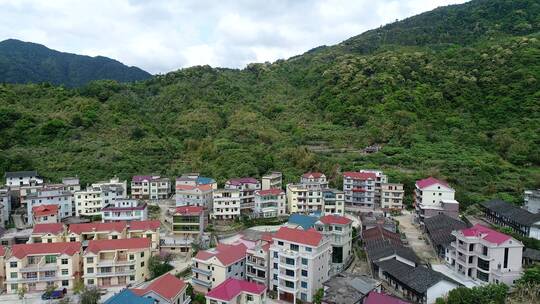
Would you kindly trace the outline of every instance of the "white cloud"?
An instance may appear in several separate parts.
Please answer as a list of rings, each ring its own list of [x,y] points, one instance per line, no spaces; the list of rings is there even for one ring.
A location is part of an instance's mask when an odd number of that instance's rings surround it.
[[[128,65],[138,66],[152,73],[162,73],[184,67],[206,64],[216,66],[240,68],[251,62],[273,61],[299,54],[320,45],[331,45],[375,27],[432,9],[438,6],[465,2],[465,0],[273,0],[262,1],[242,0],[221,1],[195,0],[174,1],[160,0],[145,1],[141,0],[59,0],[51,1],[29,0],[0,0],[0,40],[13,38],[40,43],[57,50],[93,56],[100,55],[116,59]]]

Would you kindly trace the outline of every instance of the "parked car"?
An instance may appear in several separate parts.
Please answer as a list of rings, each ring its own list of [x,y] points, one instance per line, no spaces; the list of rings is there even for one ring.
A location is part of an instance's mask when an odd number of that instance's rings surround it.
[[[55,290],[49,293],[47,292],[43,294],[42,293],[41,299],[43,300],[60,299],[64,297],[65,293],[63,290]]]

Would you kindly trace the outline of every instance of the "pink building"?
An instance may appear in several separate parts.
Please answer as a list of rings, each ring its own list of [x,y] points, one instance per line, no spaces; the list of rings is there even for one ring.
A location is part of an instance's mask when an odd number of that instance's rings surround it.
[[[229,278],[206,294],[206,304],[236,304],[259,303],[265,303],[265,297],[266,287],[263,285],[233,278]]]

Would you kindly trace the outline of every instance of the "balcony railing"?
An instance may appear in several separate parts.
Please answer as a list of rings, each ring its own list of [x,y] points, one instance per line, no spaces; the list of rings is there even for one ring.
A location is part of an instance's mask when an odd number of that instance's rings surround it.
[[[210,276],[212,275],[212,272],[209,270],[205,270],[198,268],[193,267],[192,270],[194,272],[199,273],[203,275]]]
[[[191,278],[191,279],[194,284],[200,285],[204,286],[208,288],[211,287],[212,283],[210,282],[205,281],[198,279],[194,277]]]

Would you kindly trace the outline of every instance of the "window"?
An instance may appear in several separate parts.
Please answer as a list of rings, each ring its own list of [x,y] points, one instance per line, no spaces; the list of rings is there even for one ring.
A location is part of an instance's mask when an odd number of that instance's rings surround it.
[[[75,237],[71,237],[70,240],[70,242],[76,242],[76,238]]]
[[[504,253],[504,268],[507,268],[508,266],[508,260],[509,248],[505,248]]]
[[[144,257],[144,252],[141,252],[140,255],[141,258]]]
[[[18,284],[11,284],[11,288],[13,291],[17,291],[18,289]]]
[[[135,276],[131,275],[129,279],[131,280],[129,281],[134,281],[135,280]]]
[[[92,267],[88,267],[87,269],[87,273],[92,274],[90,273],[94,273],[94,268]]]
[[[308,259],[304,258],[302,258],[302,265],[308,265]]]
[[[301,283],[301,287],[304,288],[308,289],[307,288],[307,282],[303,281]]]
[[[278,264],[276,263],[273,264],[273,269],[278,269]]]
[[[274,274],[273,277],[274,280],[278,280],[278,275],[276,274]]]
[[[12,268],[16,268],[18,264],[16,261],[12,261],[14,262],[10,262],[10,267]]]
[[[303,293],[302,292],[300,296],[302,301],[307,301],[307,294]]]
[[[88,257],[87,259],[87,263],[93,263],[93,257]]]
[[[129,260],[134,260],[134,255],[132,254],[129,255]],[[196,265],[196,267],[197,267],[197,266]]]
[[[284,243],[282,241],[278,241],[278,245],[281,246],[283,246]]]
[[[62,286],[69,286],[69,281],[67,280],[62,280]]]
[[[145,263],[144,261],[143,262],[142,261],[140,265],[142,266],[140,267],[144,267]]]
[[[88,285],[93,285],[94,284],[94,280],[92,279],[88,279],[87,282]]]
[[[18,273],[17,272],[14,272],[10,273],[10,278],[12,278],[13,279],[18,277]]]
[[[61,264],[63,265],[67,265],[68,263],[68,259],[61,259]]]
[[[68,275],[69,272],[68,269],[62,269],[61,272],[62,275]]]
[[[291,265],[295,265],[295,263],[294,259],[290,258],[286,258],[286,264]]]
[[[56,263],[56,256],[51,255],[47,255],[46,257],[45,255],[45,263],[48,264],[52,263]]]
[[[289,276],[295,276],[295,272],[292,270],[286,269],[286,275]]]
[[[310,247],[305,247],[306,252],[312,252],[312,248]]]
[[[135,268],[135,266],[134,265],[130,265],[129,268],[129,270],[134,270]]]
[[[290,281],[285,280],[285,286],[289,288],[294,288],[294,283]]]
[[[299,245],[294,244],[290,244],[290,249],[293,251],[299,251]]]
[[[486,256],[488,255],[488,247],[487,246],[483,246],[482,254]]]
[[[278,258],[278,253],[276,252],[274,252],[273,256],[275,257],[273,258]]]
[[[118,236],[117,235],[113,235],[112,234],[111,239],[118,239]]]
[[[302,270],[301,272],[302,276],[307,277],[308,275],[308,271],[306,270]]]

